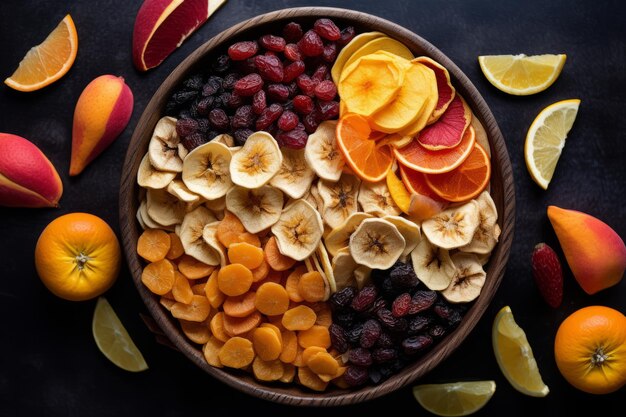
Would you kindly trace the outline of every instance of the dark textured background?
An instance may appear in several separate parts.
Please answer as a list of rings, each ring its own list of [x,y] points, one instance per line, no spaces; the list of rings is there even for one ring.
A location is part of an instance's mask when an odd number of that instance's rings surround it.
[[[565,264],[565,290],[563,306],[553,311],[541,301],[531,277],[529,257],[534,245],[542,240],[559,248],[544,211],[549,204],[580,210],[599,217],[626,237],[626,211],[623,207],[626,178],[625,110],[626,102],[626,14],[622,1],[399,1],[253,1],[231,0],[159,67],[142,75],[131,66],[131,33],[139,1],[83,1],[5,0],[0,2],[0,78],[11,74],[29,47],[41,42],[67,12],[71,13],[79,32],[79,52],[74,66],[63,79],[35,93],[19,93],[0,85],[0,131],[21,135],[36,143],[57,167],[65,186],[60,209],[29,210],[0,208],[0,415],[162,415],[171,416],[198,413],[220,416],[252,409],[257,413],[315,415],[321,411],[290,408],[261,401],[224,386],[194,367],[184,356],[158,344],[138,316],[146,311],[126,268],[106,295],[151,366],[149,372],[130,374],[115,367],[98,351],[91,334],[91,320],[95,301],[74,303],[55,298],[38,280],[32,257],[38,235],[51,220],[66,212],[87,211],[103,218],[118,231],[117,207],[120,172],[131,133],[146,103],[166,76],[186,55],[218,32],[257,14],[282,8],[315,4],[351,8],[387,18],[417,33],[442,50],[468,75],[490,106],[507,141],[515,177],[517,208],[515,237],[507,272],[492,304],[469,337],[450,358],[419,382],[426,383],[494,378],[499,388],[480,415],[572,415],[585,406],[604,416],[623,415],[625,388],[608,396],[592,396],[577,391],[566,383],[556,368],[552,350],[554,334],[563,318],[582,306],[601,304],[626,312],[626,282],[590,297],[579,288]],[[81,92],[91,79],[106,73],[124,76],[135,96],[135,111],[123,135],[76,179],[68,176],[73,108]],[[568,97],[582,99],[580,110],[548,192],[538,188],[529,177],[523,158],[523,143],[528,126],[543,107]],[[525,329],[551,394],[542,400],[525,396],[511,388],[497,367],[491,346],[491,324],[498,309],[510,304],[518,323]],[[477,63],[477,55],[519,53],[567,53],[568,58],[559,80],[545,92],[529,97],[512,97],[498,91],[485,80]],[[408,388],[366,404],[323,411],[330,416],[358,413],[371,416],[394,410],[399,414],[425,415]]]

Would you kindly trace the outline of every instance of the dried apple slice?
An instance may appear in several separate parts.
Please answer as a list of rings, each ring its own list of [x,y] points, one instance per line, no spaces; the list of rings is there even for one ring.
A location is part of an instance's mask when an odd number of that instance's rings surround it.
[[[349,58],[360,48],[372,40],[385,36],[382,32],[367,32],[355,36],[339,53],[331,70],[331,75],[335,84],[338,84],[342,71],[345,67],[345,65]]]
[[[427,122],[428,125],[433,123],[438,120],[448,107],[455,95],[455,89],[452,85],[447,69],[437,62],[428,57],[423,56],[415,59],[415,61],[420,63],[428,67],[434,72],[437,84],[438,100],[434,109]]]
[[[461,143],[463,136],[471,121],[472,113],[469,107],[459,94],[456,94],[454,98],[446,110],[436,122],[424,128],[417,137],[417,140],[421,145],[430,150],[438,150],[442,149],[453,148]]]
[[[381,51],[385,51],[407,60],[411,60],[415,57],[410,50],[405,45],[398,41],[387,36],[383,36],[374,39],[364,45],[352,54],[345,64],[344,68],[348,68],[352,64],[362,57]]]
[[[431,69],[416,61],[412,61],[412,65],[420,69],[425,77],[428,79],[428,83],[426,84],[429,88],[428,93],[428,98],[424,103],[423,107],[420,110],[419,117],[398,133],[404,136],[414,136],[422,130],[426,125],[437,104],[438,98],[437,84],[435,74]]]

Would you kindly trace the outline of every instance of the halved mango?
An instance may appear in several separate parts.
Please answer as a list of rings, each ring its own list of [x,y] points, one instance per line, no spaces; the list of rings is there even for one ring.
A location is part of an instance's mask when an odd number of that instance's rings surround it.
[[[356,51],[369,42],[377,38],[386,36],[380,32],[367,32],[355,36],[339,53],[331,70],[331,75],[335,84],[338,84],[342,70],[346,67],[346,63],[349,59]]]
[[[361,47],[350,56],[344,66],[344,68],[348,68],[353,63],[362,57],[381,51],[385,51],[406,59],[410,60],[415,57],[412,53],[404,44],[384,35],[383,37],[379,37],[372,40]]]
[[[423,75],[427,80],[424,85],[429,87],[422,109],[420,110],[420,114],[418,118],[398,133],[404,136],[413,136],[422,130],[426,125],[430,117],[436,106],[438,99],[438,94],[435,74],[431,69],[420,63],[412,61],[412,65],[420,69]]]

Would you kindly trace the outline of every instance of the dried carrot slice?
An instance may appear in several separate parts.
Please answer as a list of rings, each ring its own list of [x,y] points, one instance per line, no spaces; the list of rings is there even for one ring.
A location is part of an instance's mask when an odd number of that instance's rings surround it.
[[[280,360],[286,363],[292,363],[296,358],[298,351],[298,347],[297,336],[295,332],[287,330],[281,331],[282,341],[282,350],[280,356]]]
[[[258,282],[266,278],[270,272],[270,268],[268,263],[266,262],[264,258],[263,259],[261,263],[258,267],[257,267],[251,270],[251,271],[253,275],[253,282]]]
[[[209,339],[203,347],[202,351],[206,360],[209,365],[219,368],[222,368],[223,366],[219,357],[219,353],[223,345],[221,341],[210,335]]]
[[[220,311],[210,320],[209,327],[212,335],[222,342],[226,342],[231,336],[227,334],[224,328],[224,317],[225,317],[224,313]]]
[[[307,302],[316,302],[324,300],[326,291],[324,279],[323,279],[321,274],[317,271],[312,271],[303,274],[300,278],[297,286],[299,295]]]
[[[323,381],[312,371],[308,367],[304,366],[298,368],[298,380],[300,384],[315,391],[324,391],[329,383]]]
[[[284,271],[290,269],[297,261],[280,253],[276,240],[276,239],[273,235],[267,242],[264,250],[265,256],[265,260],[267,261],[271,268],[277,271]]]
[[[231,336],[240,336],[244,334],[257,327],[261,323],[262,318],[261,314],[257,310],[250,315],[242,318],[232,317],[224,315],[223,319],[224,329],[227,334]]]
[[[252,367],[253,373],[256,378],[261,381],[274,381],[278,380],[283,376],[284,372],[283,364],[278,360],[272,360],[268,361],[264,360],[259,356],[257,356],[252,363]]]
[[[202,295],[193,295],[190,303],[186,304],[178,302],[172,306],[171,313],[175,318],[198,322],[204,321],[209,315],[211,309],[211,305],[206,297]]]
[[[237,296],[246,293],[250,288],[253,280],[251,271],[242,264],[231,264],[221,268],[218,273],[217,281],[220,291],[229,296]]]
[[[225,314],[232,317],[244,317],[249,315],[256,310],[255,303],[256,294],[250,291],[246,293],[238,296],[231,297],[231,296],[226,298],[222,306]]]
[[[269,361],[278,359],[282,350],[282,344],[280,339],[272,329],[265,327],[255,328],[252,334],[252,339],[255,351],[258,356],[265,361]]]
[[[293,382],[295,375],[296,371],[296,367],[293,365],[289,363],[283,363],[283,374],[279,380],[281,382],[285,383],[289,383]]]
[[[224,212],[224,218],[222,219],[217,227],[216,234],[218,240],[227,248],[233,243],[240,242],[239,235],[246,232],[245,228],[239,219],[233,214],[226,209]]]
[[[207,343],[211,335],[209,325],[206,320],[202,322],[195,322],[179,319],[183,333],[193,342],[199,344],[203,344]]]
[[[315,354],[306,361],[308,367],[315,373],[319,375],[323,374],[331,376],[328,380],[332,379],[336,374],[339,368],[339,365],[335,359],[327,352],[320,352]]]
[[[209,278],[205,286],[205,294],[211,304],[212,308],[219,308],[225,300],[226,296],[219,289],[217,278],[218,274],[218,271],[214,271]]]
[[[281,343],[281,347],[282,345],[282,336],[281,329],[275,325],[271,323],[262,323],[260,326],[260,327],[269,328],[274,331]]]
[[[328,328],[318,325],[313,325],[312,327],[306,330],[300,331],[298,335],[298,342],[300,346],[306,349],[311,346],[318,346],[326,349],[331,346],[331,342],[329,333]]]
[[[167,253],[168,253],[171,244],[169,235],[164,230],[158,229],[146,229],[140,236],[137,243],[137,253],[144,259],[149,262],[156,262],[165,259]]]
[[[179,237],[176,233],[169,233],[170,241],[170,247],[166,255],[166,259],[174,260],[178,258],[184,254],[184,248],[181,241]]]
[[[172,293],[176,301],[186,304],[190,303],[194,294],[192,290],[188,280],[181,272],[175,271],[175,280],[174,284],[172,288]]]
[[[228,258],[231,263],[238,263],[243,265],[252,270],[253,269],[258,267],[264,262],[264,253],[262,249],[245,242],[239,242],[233,243],[228,247]]]
[[[299,282],[303,274],[307,273],[307,269],[305,265],[301,265],[293,270],[289,275],[286,280],[285,287],[289,296],[290,300],[296,302],[301,302],[305,300],[302,297],[299,292],[298,287]]]
[[[315,303],[306,304],[317,314],[316,325],[320,325],[325,327],[329,327],[332,323],[332,310],[327,302],[319,302]]]
[[[203,283],[197,283],[193,285],[190,286],[191,290],[194,295],[206,295],[205,286],[206,288],[206,282],[201,282]]]
[[[316,320],[316,315],[314,311],[310,308],[303,305],[298,306],[290,309],[285,312],[282,319],[282,323],[285,328],[289,330],[306,330],[312,327]]]
[[[328,351],[325,348],[317,346],[310,346],[310,347],[303,349],[302,358],[304,365],[304,366],[308,366],[308,362],[311,358],[319,353]]]
[[[190,256],[185,254],[180,259],[178,263],[178,267],[179,271],[185,275],[189,279],[193,280],[203,278],[208,276],[212,273],[215,268],[215,266],[208,265]]]
[[[278,284],[271,282],[265,282],[257,289],[255,302],[256,308],[262,313],[269,316],[278,315],[285,313],[289,306],[289,297],[285,288]]]
[[[163,259],[162,260],[148,264],[144,269],[142,273],[142,282],[149,290],[158,295],[162,295],[170,291],[174,285],[175,277],[175,272],[173,264],[169,260]]]
[[[224,344],[219,351],[218,355],[220,362],[225,366],[240,369],[245,367],[251,364],[255,356],[252,343],[247,339],[240,337],[233,337],[224,343]]]

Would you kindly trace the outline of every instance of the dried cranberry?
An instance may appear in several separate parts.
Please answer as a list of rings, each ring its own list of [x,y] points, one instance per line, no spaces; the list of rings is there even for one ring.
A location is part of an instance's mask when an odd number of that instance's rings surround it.
[[[252,108],[255,114],[260,115],[261,113],[267,106],[265,91],[261,90],[254,94],[252,101]]]
[[[231,125],[233,129],[248,128],[252,127],[254,122],[255,116],[252,110],[252,105],[243,105],[237,109],[233,118]]]
[[[299,119],[297,115],[291,111],[284,111],[278,120],[277,124],[278,128],[284,131],[289,131],[294,129],[299,123]]]
[[[335,97],[337,93],[337,89],[333,81],[325,80],[319,83],[315,88],[314,93],[317,98],[324,101],[330,101]]]
[[[316,33],[326,40],[335,41],[339,39],[341,35],[340,30],[332,20],[325,18],[316,20],[313,27]]]
[[[373,319],[369,319],[364,323],[362,332],[359,343],[362,348],[371,348],[377,341],[381,333],[381,327],[378,321]]]
[[[292,98],[299,93],[299,90],[296,82],[294,81],[293,81],[287,85],[289,92],[289,98]],[[290,107],[291,110],[294,107]]]
[[[241,42],[238,42],[232,45],[228,49],[228,56],[234,61],[241,61],[251,57],[255,55],[258,51],[259,47],[256,41],[245,41]]]
[[[260,55],[255,57],[255,65],[257,69],[259,74],[263,79],[274,82],[279,82],[283,80],[284,70],[282,62],[275,56]]]
[[[336,118],[339,114],[339,103],[336,101],[318,101],[317,105],[319,116],[323,120],[330,120]]]
[[[243,146],[245,143],[248,137],[254,133],[252,130],[248,129],[239,129],[235,131],[233,135],[236,147],[237,146]]]
[[[348,361],[353,364],[359,366],[367,367],[371,365],[373,361],[371,353],[368,349],[358,347],[349,350],[348,355]]]
[[[349,366],[346,370],[343,376],[344,380],[346,384],[352,387],[360,386],[364,384],[368,381],[369,375],[368,370],[365,368],[357,366]]]
[[[306,74],[302,74],[297,77],[296,81],[298,86],[302,91],[306,95],[312,97],[314,96],[314,91],[316,86],[318,82],[315,81]]]
[[[203,144],[209,142],[206,136],[198,132],[197,132],[183,138],[181,141],[186,149],[190,151]]]
[[[362,312],[366,310],[371,307],[374,302],[377,298],[378,292],[375,286],[371,285],[362,288],[353,299],[351,303],[352,309],[358,312]]]
[[[217,73],[223,73],[230,69],[231,63],[230,57],[227,55],[219,55],[215,60],[212,65],[212,69]]]
[[[286,147],[293,149],[301,149],[305,147],[307,142],[308,138],[306,131],[298,130],[299,129],[294,129],[286,132],[282,131],[277,134],[277,140],[281,141]]]
[[[432,323],[433,319],[429,316],[417,315],[409,320],[408,329],[408,335],[415,335],[420,333],[426,329]]]
[[[325,62],[332,63],[336,60],[338,51],[338,48],[336,43],[330,43],[326,45],[325,45],[323,50],[322,57],[322,58]]]
[[[219,131],[226,131],[230,129],[230,121],[226,113],[223,109],[214,109],[209,112],[208,118],[212,128]]]
[[[356,32],[353,26],[348,26],[341,31],[340,37],[337,41],[337,44],[342,47],[349,43],[355,36]]]
[[[285,67],[284,68],[284,73],[282,81],[285,82],[291,82],[294,80],[305,71],[305,65],[303,61],[295,61]]]
[[[313,74],[311,78],[319,83],[320,82],[324,80],[326,76],[329,72],[329,70],[328,66],[324,64],[319,64],[321,65],[318,65]]]
[[[341,290],[334,293],[330,298],[330,304],[333,309],[340,309],[349,306],[357,291],[354,287],[346,287]]]
[[[280,52],[284,50],[286,43],[285,39],[281,37],[269,34],[268,34],[261,37],[259,41],[260,45],[266,49],[271,51]]]
[[[285,47],[284,51],[283,51],[286,58],[291,61],[299,61],[303,59],[302,55],[299,50],[298,46],[295,44],[287,44]]]
[[[412,298],[410,307],[409,314],[416,314],[426,310],[430,308],[434,304],[437,299],[437,294],[435,291],[425,290],[421,290],[415,292]]]
[[[284,102],[288,100],[289,96],[289,91],[288,87],[283,84],[270,84],[267,88],[267,96],[272,100],[280,102]]]
[[[278,104],[273,104],[264,109],[256,121],[256,125],[255,126],[257,131],[265,130],[275,121],[279,118],[283,111],[283,107]]]
[[[252,73],[243,77],[236,82],[234,87],[234,91],[241,96],[252,96],[257,92],[261,90],[264,84],[262,79],[259,74]]]
[[[377,348],[372,351],[372,356],[374,361],[378,363],[382,363],[391,361],[397,358],[398,354],[396,348]]]
[[[342,327],[335,323],[332,323],[329,327],[329,332],[332,346],[340,353],[346,352],[349,348],[349,346],[345,331]]]
[[[404,318],[398,318],[393,316],[391,312],[387,309],[381,309],[376,312],[376,315],[380,323],[386,328],[393,332],[401,332],[407,329],[408,324]]]
[[[194,133],[198,130],[198,122],[194,119],[178,119],[176,123],[176,130],[179,136],[184,137],[188,136]]]
[[[402,317],[408,314],[411,306],[411,295],[408,293],[403,293],[397,297],[393,302],[392,307],[392,314],[396,317]]]
[[[313,30],[308,30],[298,42],[297,44],[301,53],[305,56],[309,57],[313,57],[321,55],[323,51],[324,45],[322,40],[320,36]]]
[[[403,340],[401,344],[404,353],[408,355],[412,355],[417,353],[429,347],[433,343],[433,339],[427,335],[418,335],[409,337]]]
[[[236,82],[241,77],[239,74],[235,73],[230,73],[225,76],[222,84],[223,88],[227,90],[231,90],[233,89]]]
[[[310,112],[312,113],[307,114],[302,121],[304,126],[307,133],[311,134],[315,132],[319,124],[317,120],[315,112]]]
[[[238,71],[242,73],[243,74],[249,74],[254,73],[257,71],[254,57],[252,57],[245,60],[238,62],[238,68],[237,66]]]
[[[311,98],[305,95],[298,95],[293,98],[293,102],[294,108],[298,113],[303,114],[309,114],[313,110],[314,104]]]
[[[303,31],[300,25],[294,22],[289,22],[283,29],[283,36],[287,42],[294,43],[298,41],[303,35]]]

